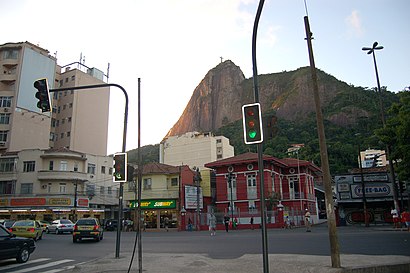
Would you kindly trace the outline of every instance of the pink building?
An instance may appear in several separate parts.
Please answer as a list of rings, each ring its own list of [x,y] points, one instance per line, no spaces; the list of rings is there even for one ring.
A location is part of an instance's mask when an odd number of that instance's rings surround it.
[[[295,225],[303,225],[303,217],[305,209],[309,210],[312,216],[314,223],[318,218],[318,212],[315,194],[315,182],[321,181],[321,169],[312,163],[302,160],[292,158],[280,159],[270,156],[264,156],[264,188],[268,227],[283,227],[283,218],[289,217],[290,221]],[[249,228],[250,219],[254,218],[254,224],[260,224],[260,178],[258,166],[258,155],[255,153],[247,153],[206,164],[205,167],[213,169],[215,173],[216,190],[215,211],[217,213],[229,216],[232,220],[236,218],[239,223],[238,228]]]

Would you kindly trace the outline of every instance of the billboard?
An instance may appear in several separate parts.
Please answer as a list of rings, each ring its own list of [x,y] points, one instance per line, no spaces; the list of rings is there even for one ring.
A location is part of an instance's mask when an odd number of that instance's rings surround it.
[[[199,193],[199,208],[202,209],[203,209],[203,197],[202,188],[199,187],[199,192],[197,191],[198,187],[194,186],[185,186],[185,209],[197,209],[197,205],[198,195]]]

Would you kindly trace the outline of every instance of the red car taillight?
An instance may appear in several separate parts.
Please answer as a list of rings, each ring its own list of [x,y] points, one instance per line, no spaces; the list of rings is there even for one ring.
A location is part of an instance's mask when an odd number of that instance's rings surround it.
[[[30,232],[35,232],[35,229],[33,228],[27,228],[27,231]]]
[[[76,224],[74,227],[75,232],[76,231],[78,230],[78,226]]]
[[[66,227],[66,226],[62,224],[60,227]]]
[[[98,230],[99,229],[99,225],[94,225],[94,230]]]

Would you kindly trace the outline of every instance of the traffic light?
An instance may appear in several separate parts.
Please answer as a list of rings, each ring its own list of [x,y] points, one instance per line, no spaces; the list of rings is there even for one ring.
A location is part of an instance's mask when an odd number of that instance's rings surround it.
[[[252,104],[242,105],[243,123],[244,138],[245,144],[254,144],[263,142],[262,117],[261,119],[260,103],[254,103]]]
[[[46,77],[42,79],[37,80],[34,82],[34,86],[37,90],[35,97],[40,101],[37,103],[37,107],[43,111],[41,112],[50,112],[51,108],[49,93],[48,84]]]
[[[114,154],[114,164],[113,181],[116,182],[127,182],[127,154],[125,153],[116,153],[118,154]]]

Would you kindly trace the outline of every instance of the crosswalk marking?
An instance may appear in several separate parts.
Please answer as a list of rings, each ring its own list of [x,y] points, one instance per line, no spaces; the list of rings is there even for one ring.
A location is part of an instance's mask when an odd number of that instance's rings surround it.
[[[63,267],[59,269],[54,269],[47,271],[41,272],[44,273],[55,273],[63,271],[70,270],[75,268],[75,266],[67,266]]]
[[[21,267],[23,265],[28,265],[42,262],[50,260],[50,258],[40,258],[38,259],[32,260],[26,261],[28,262],[21,264],[23,263],[17,263],[5,266],[3,267],[2,265],[1,270],[4,272],[3,270],[16,268],[17,267]]]
[[[55,266],[60,264],[74,261],[75,260],[65,259],[64,260],[60,260],[58,261],[52,262],[42,265],[40,265],[24,269],[19,270],[17,271],[13,271],[13,273],[23,273],[45,268]]]

